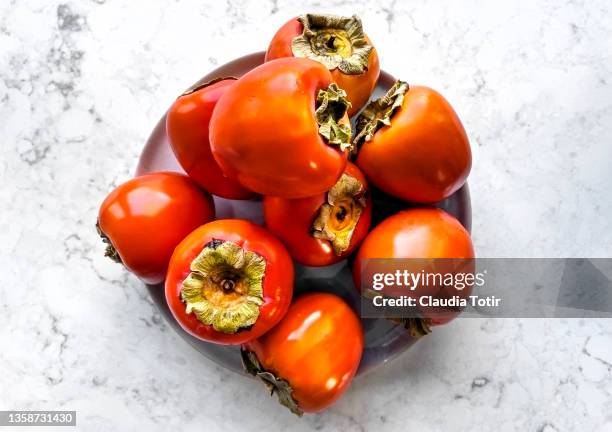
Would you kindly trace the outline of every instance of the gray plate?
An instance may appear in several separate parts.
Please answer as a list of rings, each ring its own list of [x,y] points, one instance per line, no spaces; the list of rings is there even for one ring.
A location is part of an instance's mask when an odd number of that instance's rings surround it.
[[[412,346],[416,341],[409,336],[406,331],[384,319],[362,319],[365,338],[365,348],[358,373],[362,373],[387,362]],[[324,291],[334,293],[344,298],[359,313],[359,297],[353,284],[349,266],[346,260],[335,265],[322,268],[307,267],[296,264],[295,295],[308,291]],[[152,298],[169,325],[182,337],[207,358],[220,365],[239,373],[243,374],[238,347],[224,346],[203,342],[186,333],[173,318],[165,300],[163,285],[147,286]],[[136,171],[137,175],[164,170],[183,172],[173,154],[168,141],[165,127],[166,117],[165,114],[155,127],[144,148]],[[261,225],[262,221],[261,201],[235,201],[214,197],[218,218],[240,218],[249,219]],[[258,52],[240,58],[221,66],[203,77],[201,81],[206,81],[221,76],[240,76],[262,63],[264,59],[264,52]],[[466,185],[455,194],[436,206],[444,209],[457,217],[469,231],[471,224],[471,208],[468,187]],[[410,205],[391,198],[377,191],[374,195],[375,211],[373,221],[379,221],[384,217]],[[382,71],[374,94],[377,98],[396,81],[390,74]]]

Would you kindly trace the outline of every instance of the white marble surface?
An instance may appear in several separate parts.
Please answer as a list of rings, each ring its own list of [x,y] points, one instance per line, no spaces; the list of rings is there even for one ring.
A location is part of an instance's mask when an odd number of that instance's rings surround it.
[[[102,257],[103,249],[93,227],[99,202],[111,187],[129,178],[148,133],[175,95],[203,73],[231,58],[264,48],[278,25],[299,12],[322,11],[360,15],[380,54],[384,68],[413,83],[427,84],[443,91],[462,116],[473,145],[474,167],[470,178],[474,212],[474,239],[479,256],[611,256],[612,248],[612,4],[606,0],[488,2],[484,1],[254,1],[2,0],[0,14],[0,409],[77,409],[79,430],[315,430],[612,431],[612,320],[460,320],[436,332],[393,363],[356,380],[347,395],[328,412],[296,419],[265,394],[258,383],[238,377],[204,360],[164,324],[139,281]]]

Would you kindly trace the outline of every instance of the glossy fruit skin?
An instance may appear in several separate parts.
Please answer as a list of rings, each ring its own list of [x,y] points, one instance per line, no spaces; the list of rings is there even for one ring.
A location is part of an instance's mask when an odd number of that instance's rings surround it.
[[[292,304],[284,319],[275,327],[262,337],[247,344],[244,348],[255,353],[263,368],[277,377],[287,380],[293,389],[292,396],[304,412],[314,412],[322,410],[337,401],[347,389],[357,370],[363,352],[364,342],[361,323],[354,311],[339,297],[329,293],[310,293],[301,296]]]
[[[471,151],[468,139],[460,120],[451,106],[438,92],[426,87],[414,86],[407,91],[402,105],[392,116],[390,126],[384,126],[375,133],[371,141],[365,142],[360,149],[356,163],[372,183],[385,192],[404,200],[423,203],[434,203],[449,197],[463,185],[471,169]]]
[[[235,79],[224,79],[208,86],[181,96],[174,102],[167,114],[166,125],[167,134],[174,153],[181,166],[190,177],[203,188],[214,195],[230,199],[247,199],[253,196],[253,193],[225,175],[221,170],[214,159],[210,148],[209,137],[209,123],[214,108],[218,100],[235,81]]]
[[[211,222],[199,227],[187,236],[176,248],[170,262],[165,287],[166,300],[174,317],[185,331],[198,339],[219,344],[235,345],[244,343],[260,336],[278,323],[288,310],[293,295],[294,269],[290,256],[281,242],[265,229],[249,221],[236,219],[225,219]],[[180,296],[182,283],[190,272],[190,264],[208,243],[213,239],[234,242],[247,251],[252,251],[264,257],[266,261],[266,268],[263,283],[263,292],[264,302],[260,307],[259,317],[252,327],[230,334],[219,332],[199,321],[193,313],[187,314]]]
[[[372,202],[365,177],[355,165],[349,162],[346,167],[345,173],[357,179],[364,186],[366,205],[360,216],[352,236],[349,248],[340,255],[336,255],[331,246],[330,241],[313,237],[311,233],[313,222],[317,216],[321,207],[326,201],[326,193],[319,194],[311,197],[294,199],[266,196],[263,200],[264,221],[269,230],[275,234],[285,245],[294,259],[302,265],[311,266],[325,266],[337,263],[352,253],[366,236],[371,223],[372,207]]]
[[[324,192],[334,185],[346,166],[347,151],[342,152],[335,146],[330,146],[318,132],[318,125],[314,116],[316,97],[319,89],[326,88],[332,81],[331,73],[321,64],[308,59],[287,58],[268,62],[252,70],[241,78],[225,92],[217,104],[210,123],[210,139],[212,152],[221,169],[248,189],[266,195],[294,198],[310,196]]]
[[[469,259],[474,258],[474,248],[469,234],[459,221],[444,211],[436,208],[417,208],[402,211],[386,219],[372,230],[363,242],[357,254],[353,267],[353,280],[357,289],[361,291],[361,276],[363,260],[375,258],[460,258]],[[440,311],[432,309],[420,309],[424,316],[431,318],[430,324],[435,325],[444,324],[456,316],[460,311],[440,316]],[[422,291],[417,295],[429,295],[446,296],[450,293]],[[472,289],[466,289],[458,293],[462,296],[468,296]],[[435,319],[427,315],[429,311],[439,312]]]
[[[163,282],[171,255],[181,240],[195,228],[214,219],[215,215],[214,203],[210,195],[199,188],[193,181],[183,174],[168,172],[161,172],[136,177],[117,187],[107,196],[100,207],[98,218],[99,228],[110,240],[126,268],[148,284],[155,284]]]
[[[334,82],[341,88],[347,92],[347,98],[352,104],[348,112],[349,116],[352,116],[360,110],[368,101],[373,92],[380,73],[380,68],[379,59],[375,48],[373,48],[368,59],[368,67],[366,73],[354,75],[345,74],[337,68],[331,71]],[[294,57],[291,47],[292,42],[294,38],[303,33],[303,25],[295,18],[290,20],[281,27],[274,36],[270,44],[266,53],[265,61],[286,57]],[[366,36],[367,42],[372,45],[370,39]]]

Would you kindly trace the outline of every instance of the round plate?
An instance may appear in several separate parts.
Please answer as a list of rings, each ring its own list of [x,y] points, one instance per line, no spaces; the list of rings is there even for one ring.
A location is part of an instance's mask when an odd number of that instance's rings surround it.
[[[388,361],[409,348],[416,342],[401,326],[397,326],[384,319],[362,319],[365,338],[365,348],[358,373],[362,373]],[[351,272],[346,260],[334,265],[321,268],[307,267],[296,264],[295,296],[307,291],[322,291],[335,293],[345,299],[359,315],[359,296],[353,284]],[[147,286],[152,298],[169,325],[182,337],[207,358],[220,365],[239,373],[243,373],[238,347],[217,345],[201,341],[186,333],[173,318],[165,300],[163,284]],[[159,171],[171,171],[184,172],[179,165],[171,149],[166,133],[166,116],[164,115],[154,129],[141,155],[136,173],[138,175]],[[262,224],[261,201],[237,201],[214,197],[218,218],[243,218]],[[202,78],[202,82],[219,77],[230,76],[239,77],[264,62],[264,52],[258,52],[237,59],[219,67]],[[468,187],[466,185],[446,200],[436,205],[457,217],[469,231],[471,224],[471,208]],[[377,192],[374,196],[375,207],[383,210],[378,215],[392,214],[411,205],[397,201]],[[373,97],[381,96],[394,82],[395,78],[382,70]]]

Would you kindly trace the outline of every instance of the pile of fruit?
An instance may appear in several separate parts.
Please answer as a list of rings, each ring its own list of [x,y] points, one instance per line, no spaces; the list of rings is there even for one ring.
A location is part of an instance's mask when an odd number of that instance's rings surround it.
[[[107,254],[150,285],[165,282],[165,296],[171,312],[183,329],[195,337],[210,343],[240,345],[245,370],[263,381],[294,414],[327,408],[345,392],[358,368],[365,343],[360,318],[340,297],[326,293],[307,293],[294,300],[294,262],[311,267],[328,266],[351,257],[356,290],[360,288],[361,263],[368,258],[472,258],[474,253],[469,234],[456,218],[432,205],[453,195],[465,182],[471,168],[471,151],[464,128],[450,104],[436,91],[398,81],[380,98],[371,100],[380,72],[378,55],[359,18],[307,14],[291,20],[279,29],[267,50],[265,62],[239,78],[221,77],[195,86],[177,98],[167,114],[166,132],[176,157],[187,175],[167,171],[136,177],[113,190],[100,206],[97,229],[107,246]],[[241,219],[216,219],[212,195],[234,200],[262,200],[265,226]],[[384,196],[395,202],[399,212],[381,217],[373,196]],[[434,319],[424,310],[417,327],[423,332],[452,318]]]

